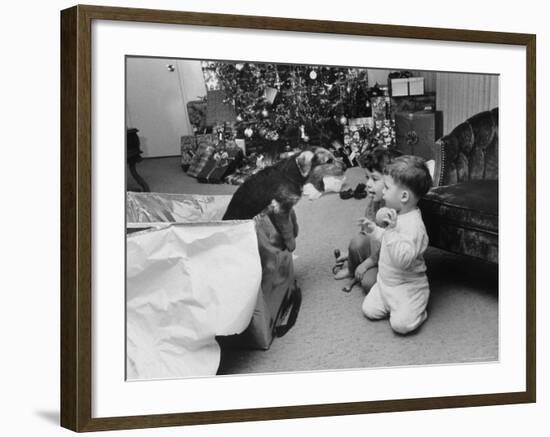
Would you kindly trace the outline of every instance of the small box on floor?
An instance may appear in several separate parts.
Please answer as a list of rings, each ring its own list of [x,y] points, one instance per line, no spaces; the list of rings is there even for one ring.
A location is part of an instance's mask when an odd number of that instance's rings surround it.
[[[197,180],[202,183],[222,183],[226,177],[234,172],[241,164],[244,155],[241,149],[237,146],[233,140],[228,140],[213,153],[197,176]]]
[[[204,167],[213,153],[214,153],[216,149],[217,141],[215,142],[213,134],[203,134],[196,136],[197,147],[196,152],[190,162],[187,170],[187,174],[193,177],[197,177]]]
[[[194,156],[195,156],[196,152],[197,145],[195,136],[191,135],[181,136],[181,165],[183,170],[187,171],[191,163]]]

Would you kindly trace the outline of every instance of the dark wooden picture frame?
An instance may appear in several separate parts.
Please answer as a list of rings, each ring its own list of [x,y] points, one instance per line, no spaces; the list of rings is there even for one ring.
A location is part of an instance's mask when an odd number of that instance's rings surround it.
[[[535,240],[536,200],[536,160],[535,153],[536,131],[536,35],[524,34],[324,21],[263,17],[88,6],[76,6],[61,12],[61,425],[77,432],[151,427],[342,415],[536,402],[536,301],[535,286],[536,244]],[[526,47],[526,146],[527,167],[526,244],[526,390],[521,392],[341,403],[216,411],[208,411],[123,417],[92,418],[92,158],[91,154],[92,118],[92,94],[91,87],[92,39],[91,30],[93,20],[105,20],[292,31],[461,42],[486,43]]]

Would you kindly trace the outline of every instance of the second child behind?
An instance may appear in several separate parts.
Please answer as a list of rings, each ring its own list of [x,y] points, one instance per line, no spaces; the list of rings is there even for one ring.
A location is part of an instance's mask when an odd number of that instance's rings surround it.
[[[379,250],[380,243],[378,235],[361,232],[356,233],[351,240],[348,247],[348,252],[343,254],[336,261],[343,264],[341,269],[335,273],[335,279],[343,279],[356,277],[365,291],[368,291],[375,282],[378,271],[376,265],[372,266],[368,261],[371,256]],[[365,155],[361,161],[361,165],[365,170],[367,195],[364,216],[361,220],[374,221],[377,211],[384,206],[383,195],[384,182],[383,177],[385,167],[400,153],[391,149],[377,147]]]

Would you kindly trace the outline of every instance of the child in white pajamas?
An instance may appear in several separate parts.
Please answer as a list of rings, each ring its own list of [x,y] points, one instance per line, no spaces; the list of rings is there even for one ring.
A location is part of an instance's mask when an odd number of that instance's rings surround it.
[[[383,200],[391,212],[388,225],[382,236],[378,265],[378,274],[374,285],[363,301],[362,310],[367,318],[376,320],[388,317],[392,328],[397,333],[406,334],[418,328],[428,318],[426,309],[430,292],[423,255],[428,245],[428,238],[420,212],[417,206],[418,201],[429,189],[432,183],[429,171],[423,159],[415,156],[403,156],[395,159],[385,170]],[[364,226],[367,232],[373,232],[376,228],[373,222]]]

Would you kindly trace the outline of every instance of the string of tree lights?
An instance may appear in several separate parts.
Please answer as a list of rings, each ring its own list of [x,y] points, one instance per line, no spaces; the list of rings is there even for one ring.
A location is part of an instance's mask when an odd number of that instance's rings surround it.
[[[224,91],[226,100],[234,104],[237,115],[236,128],[243,133],[246,138],[258,138],[295,146],[315,140],[319,144],[328,144],[335,138],[342,138],[343,128],[349,118],[369,116],[370,106],[368,95],[368,83],[367,70],[362,68],[264,63],[255,63],[203,62],[203,68],[211,73],[218,82],[216,86]]]

